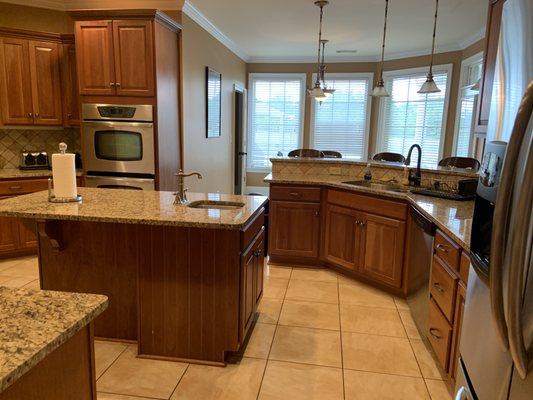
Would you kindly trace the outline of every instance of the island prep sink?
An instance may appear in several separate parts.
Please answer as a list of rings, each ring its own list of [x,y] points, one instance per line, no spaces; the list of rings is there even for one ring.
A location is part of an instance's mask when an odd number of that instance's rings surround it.
[[[222,201],[208,200],[200,200],[198,201],[194,201],[188,204],[188,207],[192,208],[201,209],[222,209],[229,210],[242,208],[245,204],[241,202]]]
[[[383,190],[397,192],[405,192],[408,190],[401,185],[394,183],[380,182],[361,180],[355,181],[346,181],[342,183],[346,184],[364,187],[379,190]]]

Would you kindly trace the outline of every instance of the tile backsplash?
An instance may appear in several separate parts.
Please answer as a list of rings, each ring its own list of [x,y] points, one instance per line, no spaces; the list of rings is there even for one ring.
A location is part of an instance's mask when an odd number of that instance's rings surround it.
[[[20,163],[20,158],[22,151],[26,150],[35,151],[46,151],[49,155],[58,151],[58,144],[63,141],[67,144],[69,152],[75,152],[80,151],[80,136],[79,129],[75,128],[55,129],[22,129],[0,128],[0,168],[17,168]]]

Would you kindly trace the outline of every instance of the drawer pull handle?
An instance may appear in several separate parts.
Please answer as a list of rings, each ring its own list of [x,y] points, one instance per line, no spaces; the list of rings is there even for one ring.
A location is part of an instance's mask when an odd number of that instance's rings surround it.
[[[301,193],[295,192],[290,192],[290,194],[289,192],[290,196],[296,197],[300,197],[301,195]]]
[[[430,335],[434,338],[438,340],[442,339],[443,338],[442,336],[437,334],[437,333],[441,332],[438,329],[434,328],[430,328],[429,331]]]
[[[436,249],[441,251],[445,253],[449,253],[448,246],[442,244],[438,244],[436,247]]]
[[[20,186],[10,186],[9,189],[12,190],[19,190],[23,188]]]
[[[320,213],[318,212],[320,211],[315,211],[315,216],[318,217]]]
[[[446,292],[445,291],[445,289],[439,284],[441,283],[435,282],[433,285],[436,289],[437,290],[442,293]]]

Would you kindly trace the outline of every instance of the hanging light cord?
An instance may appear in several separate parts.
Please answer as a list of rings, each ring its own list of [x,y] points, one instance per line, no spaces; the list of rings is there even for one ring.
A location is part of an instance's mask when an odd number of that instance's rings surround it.
[[[386,40],[387,22],[388,10],[389,0],[386,0],[385,14],[384,23],[383,37],[382,46],[381,59],[380,72],[380,76],[379,83],[383,83],[383,72],[384,60],[385,44]]]
[[[435,47],[436,30],[438,14],[438,4],[439,0],[436,0],[436,4],[435,15],[433,33],[432,44],[432,48],[430,62],[429,76],[433,76],[432,73],[433,64]]]
[[[320,11],[319,33],[318,48],[317,67],[318,65],[317,78],[315,84],[316,88],[320,86],[320,72],[321,48],[322,34],[323,12],[323,7],[328,3],[319,3]]]
[[[322,42],[321,40],[322,48],[322,56],[320,70],[320,77],[325,88],[325,48],[326,42],[324,39]]]

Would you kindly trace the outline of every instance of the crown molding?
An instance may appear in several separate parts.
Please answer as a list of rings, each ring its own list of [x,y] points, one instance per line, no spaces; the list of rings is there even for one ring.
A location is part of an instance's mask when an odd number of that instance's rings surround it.
[[[67,10],[65,1],[57,0],[33,0],[29,5],[27,0],[4,0],[4,2],[14,4],[33,7],[43,8],[63,11]]]
[[[485,29],[481,29],[468,38],[464,40],[459,43],[461,50],[463,50],[467,48],[473,44],[485,38],[486,31]]]
[[[32,0],[30,5],[27,0],[2,0],[8,3],[34,7],[65,11],[77,9],[109,9],[109,0]],[[112,5],[112,9],[140,8],[144,9],[175,10],[181,9],[182,0],[115,0]]]
[[[244,61],[248,62],[250,58],[248,54],[243,49],[227,36],[215,25],[188,0],[185,0],[182,11],[189,17],[224,45],[236,55]]]

